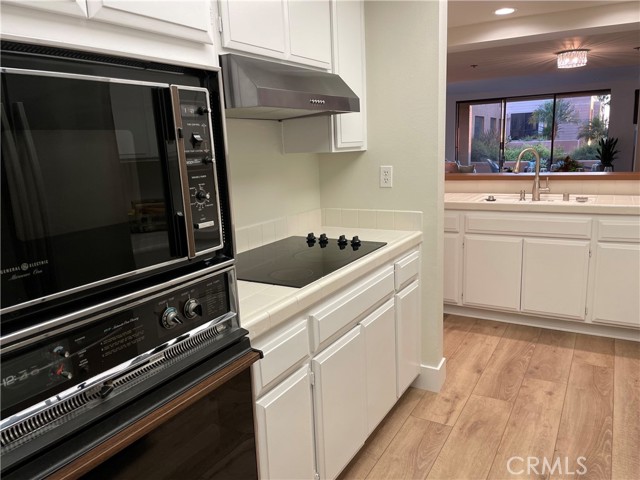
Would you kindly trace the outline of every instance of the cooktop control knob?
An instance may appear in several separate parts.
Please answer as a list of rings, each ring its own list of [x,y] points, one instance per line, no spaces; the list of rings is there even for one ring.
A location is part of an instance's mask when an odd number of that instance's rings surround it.
[[[321,233],[323,234],[320,234],[319,241],[322,244],[326,244],[328,243],[328,239],[326,234],[325,233]]]
[[[174,307],[169,307],[163,312],[161,322],[164,328],[171,329],[178,325],[183,323],[179,318],[177,309]]]
[[[358,236],[354,236],[351,241],[351,245],[353,246],[357,246],[357,247],[361,246],[361,242]]]
[[[201,304],[195,299],[189,299],[184,306],[184,314],[187,319],[192,319],[198,316],[202,316],[202,312],[203,313]]]
[[[199,203],[202,203],[210,199],[211,196],[209,192],[207,192],[204,190],[198,190],[195,195],[196,199]]]
[[[342,246],[346,246],[348,244],[348,240],[347,240],[345,235],[340,235],[338,241],[338,245]]]
[[[315,242],[316,240],[316,238],[313,232],[309,232],[306,238],[307,243],[308,242]]]

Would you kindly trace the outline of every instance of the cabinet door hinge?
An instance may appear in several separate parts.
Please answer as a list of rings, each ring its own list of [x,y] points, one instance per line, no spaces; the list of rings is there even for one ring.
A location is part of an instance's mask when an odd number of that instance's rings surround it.
[[[314,480],[320,480],[320,477],[318,472],[314,472]]]
[[[220,16],[219,15],[217,19],[218,21],[218,29],[221,34],[223,31],[223,26],[222,17]]]
[[[313,371],[309,370],[309,377],[310,383],[313,387],[315,384],[315,376]]]
[[[593,250],[589,249],[589,258],[593,257],[592,256],[592,251]]]

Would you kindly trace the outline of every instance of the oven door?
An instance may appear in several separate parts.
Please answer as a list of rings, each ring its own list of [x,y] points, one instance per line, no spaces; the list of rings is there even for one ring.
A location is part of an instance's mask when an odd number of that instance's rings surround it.
[[[6,312],[38,302],[140,274],[191,257],[186,223],[190,213],[189,185],[181,179],[188,174],[179,157],[181,139],[176,139],[175,118],[170,85],[64,73],[2,68],[2,204],[1,271],[2,307]],[[216,229],[217,237],[209,241],[208,248],[219,246],[222,239]],[[212,199],[206,206],[218,210],[218,204]],[[208,173],[215,178],[212,166],[208,164]]]
[[[178,378],[132,401],[124,408],[66,440],[50,450],[42,452],[21,467],[3,473],[3,480],[40,478],[61,479],[118,479],[151,478],[155,480],[184,478],[189,479],[258,479],[257,469],[250,365],[260,358],[260,352],[251,349],[246,339],[224,358],[218,355],[181,374]]]

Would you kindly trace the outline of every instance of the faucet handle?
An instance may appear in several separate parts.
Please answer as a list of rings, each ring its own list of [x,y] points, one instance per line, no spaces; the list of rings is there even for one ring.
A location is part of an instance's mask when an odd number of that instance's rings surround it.
[[[541,190],[543,190],[547,192],[550,192],[550,188],[549,184],[550,180],[549,177],[545,177],[545,187],[541,187]]]

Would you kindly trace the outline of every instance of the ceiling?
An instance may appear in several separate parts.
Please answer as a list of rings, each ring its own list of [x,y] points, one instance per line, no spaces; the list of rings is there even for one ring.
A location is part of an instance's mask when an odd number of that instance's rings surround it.
[[[594,1],[470,1],[448,0],[448,20],[449,46],[447,75],[449,83],[545,73],[557,72],[555,52],[571,48],[586,48],[590,50],[588,64],[584,69],[593,69],[640,65],[640,52],[635,48],[640,47],[640,2]],[[498,17],[493,13],[496,9],[510,5],[518,10],[512,15]]]

